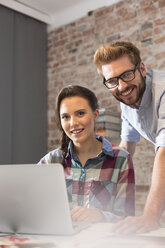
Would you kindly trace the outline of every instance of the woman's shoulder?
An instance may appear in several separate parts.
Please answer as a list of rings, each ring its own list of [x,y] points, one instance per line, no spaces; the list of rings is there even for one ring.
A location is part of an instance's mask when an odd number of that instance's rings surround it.
[[[107,151],[108,152],[112,152],[114,156],[114,157],[118,157],[118,156],[122,157],[126,157],[130,156],[130,153],[126,150],[124,150],[124,149],[120,147],[115,144],[111,143],[112,142],[108,139],[102,136],[99,137],[102,138],[103,144],[103,149]]]
[[[117,146],[113,144],[112,145],[113,151],[115,156],[123,157],[127,157],[130,156],[130,153],[126,150],[120,147],[121,146]]]
[[[54,163],[61,163],[63,159],[62,152],[60,148],[59,147],[47,153],[44,157],[40,159],[39,164],[43,164]]]
[[[120,170],[124,170],[133,169],[133,163],[131,154],[126,150],[125,150],[122,148],[118,146],[113,146],[114,157],[116,162],[115,166],[118,168],[120,168]]]

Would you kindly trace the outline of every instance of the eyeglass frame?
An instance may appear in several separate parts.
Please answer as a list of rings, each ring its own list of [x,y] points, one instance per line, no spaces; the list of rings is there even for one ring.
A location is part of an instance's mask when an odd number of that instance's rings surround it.
[[[111,78],[110,78],[106,80],[104,76],[103,79],[103,83],[107,88],[111,90],[112,89],[116,88],[119,84],[119,81],[118,80],[120,79],[125,82],[126,82],[126,83],[131,81],[135,79],[135,73],[138,68],[139,64],[140,63],[136,64],[134,69],[133,70],[129,70],[124,72],[118,76]],[[123,80],[121,76],[126,73],[128,72],[133,72],[134,77],[130,80],[126,81],[124,79]],[[116,79],[117,83],[117,84],[111,88],[109,88],[107,84],[105,83],[111,79],[115,79],[116,77],[117,81]]]

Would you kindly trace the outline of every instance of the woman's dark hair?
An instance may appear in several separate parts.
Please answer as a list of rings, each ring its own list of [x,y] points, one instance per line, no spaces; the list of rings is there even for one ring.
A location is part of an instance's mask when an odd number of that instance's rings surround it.
[[[62,100],[69,97],[78,96],[83,98],[87,100],[92,110],[94,111],[99,108],[98,101],[96,95],[90,90],[89,89],[82,86],[76,85],[69,85],[63,88],[62,88],[58,95],[56,99],[56,110],[57,124],[62,133],[61,134],[60,147],[62,151],[63,155],[63,158],[64,160],[67,152],[68,145],[70,140],[68,136],[67,136],[62,128],[61,124],[60,111],[60,107]]]

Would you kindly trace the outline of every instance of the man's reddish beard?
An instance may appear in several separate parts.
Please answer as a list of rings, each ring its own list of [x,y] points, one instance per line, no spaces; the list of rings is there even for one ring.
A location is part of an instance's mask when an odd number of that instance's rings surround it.
[[[140,102],[141,102],[145,89],[146,85],[145,83],[146,77],[143,77],[140,71],[139,69],[141,82],[139,85],[139,89],[138,87],[139,91],[138,94],[134,102],[135,103],[129,104],[124,101],[124,100],[119,97],[115,95],[113,95],[118,101],[122,102],[127,105],[131,107],[136,107],[137,109],[137,105],[136,104]],[[124,90],[126,91],[131,88],[129,87]]]

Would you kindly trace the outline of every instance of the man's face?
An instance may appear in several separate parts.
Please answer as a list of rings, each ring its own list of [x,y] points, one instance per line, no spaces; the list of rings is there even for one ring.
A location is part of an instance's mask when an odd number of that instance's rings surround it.
[[[139,107],[145,88],[145,78],[146,72],[144,64],[141,61],[138,68],[135,72],[135,78],[132,80],[128,82],[124,82],[122,79],[118,79],[119,84],[118,85],[118,86],[110,90],[113,96],[118,100],[130,106],[134,106]],[[132,63],[127,55],[125,55],[120,58],[113,61],[108,64],[102,65],[102,73],[105,79],[106,80],[119,76],[123,73],[127,71],[135,69],[135,65],[133,64]]]

